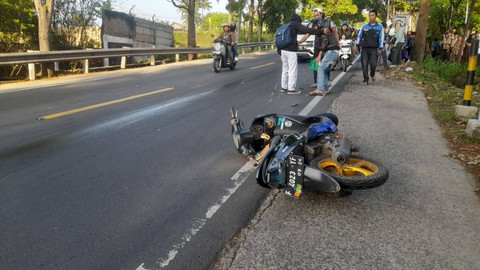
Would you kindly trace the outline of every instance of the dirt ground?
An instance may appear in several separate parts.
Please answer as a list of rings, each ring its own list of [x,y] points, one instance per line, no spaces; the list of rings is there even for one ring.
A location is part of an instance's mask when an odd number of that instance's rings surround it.
[[[474,191],[480,196],[480,139],[469,138],[465,133],[467,124],[467,120],[457,119],[454,116],[455,105],[460,104],[463,99],[463,90],[447,84],[438,84],[431,82],[420,82],[416,79],[416,75],[420,72],[417,64],[413,62],[409,62],[405,64],[379,71],[386,79],[397,82],[410,82],[422,89],[424,93],[430,108],[444,134],[445,139],[448,141],[451,152],[446,155],[451,158],[460,161],[475,177],[477,181],[477,187]],[[414,69],[410,71],[406,71],[407,68]],[[473,99],[476,98],[475,92]]]

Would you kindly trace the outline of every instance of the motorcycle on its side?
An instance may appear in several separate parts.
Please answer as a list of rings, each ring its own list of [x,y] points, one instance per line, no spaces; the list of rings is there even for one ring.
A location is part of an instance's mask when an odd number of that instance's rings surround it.
[[[213,69],[216,73],[220,73],[222,68],[230,68],[230,70],[234,70],[236,66],[237,62],[236,62],[234,57],[233,50],[230,39],[215,39],[212,53],[214,61],[213,62]]]
[[[339,64],[344,73],[345,72],[346,72],[348,67],[351,63],[350,58],[351,60],[352,50],[352,40],[348,39],[345,40],[340,40],[339,62]]]
[[[249,128],[245,129],[235,110],[231,108],[232,139],[236,150],[246,158],[259,167],[256,178],[259,185],[265,188],[273,188],[282,189],[285,194],[300,198],[303,188],[322,193],[338,193],[342,195],[350,195],[355,190],[375,188],[385,183],[389,175],[387,168],[378,161],[356,154],[360,150],[345,135],[337,130],[338,120],[336,115],[329,113],[312,116],[278,113],[262,115],[255,118]]]

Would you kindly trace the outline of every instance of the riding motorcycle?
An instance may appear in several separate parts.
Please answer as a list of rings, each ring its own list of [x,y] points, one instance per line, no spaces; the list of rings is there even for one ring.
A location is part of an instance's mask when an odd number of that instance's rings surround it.
[[[213,42],[215,43],[213,47],[212,53],[214,61],[213,62],[213,70],[217,73],[221,72],[221,68],[230,68],[230,70],[234,70],[236,66],[237,62],[236,62],[233,54],[233,50],[230,39],[217,39]]]
[[[277,113],[262,115],[255,118],[249,128],[245,129],[243,123],[238,117],[238,112],[231,108],[232,139],[236,150],[255,165],[259,167],[256,177],[257,183],[264,188],[275,188],[284,190],[285,194],[298,198],[302,193],[303,188],[323,193],[338,193],[342,195],[350,195],[355,190],[374,188],[385,183],[389,175],[387,168],[378,161],[358,155],[359,147],[354,145],[345,135],[337,130],[338,120],[337,115],[326,113],[314,116],[306,116],[291,114],[281,114]]]
[[[349,65],[351,64],[350,61],[352,53],[352,40],[346,39],[348,40],[340,40],[340,48],[341,46],[339,53],[339,64],[341,68],[344,72],[346,72]]]

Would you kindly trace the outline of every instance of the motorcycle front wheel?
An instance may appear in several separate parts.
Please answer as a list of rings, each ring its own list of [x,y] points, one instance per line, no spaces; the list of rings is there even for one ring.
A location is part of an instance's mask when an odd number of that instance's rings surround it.
[[[230,70],[234,70],[236,66],[236,62],[232,62],[234,63],[230,66]]]
[[[342,64],[343,72],[346,72],[347,70],[348,64],[347,60],[348,61],[347,59],[342,59]]]
[[[352,155],[348,164],[341,164],[337,163],[329,156],[325,156],[316,158],[311,161],[310,165],[324,171],[328,174],[341,185],[342,189],[354,190],[374,188],[383,184],[388,180],[389,173],[385,166],[374,160],[358,155]]]
[[[221,71],[221,59],[214,59],[213,66],[213,68],[216,73],[220,73]]]

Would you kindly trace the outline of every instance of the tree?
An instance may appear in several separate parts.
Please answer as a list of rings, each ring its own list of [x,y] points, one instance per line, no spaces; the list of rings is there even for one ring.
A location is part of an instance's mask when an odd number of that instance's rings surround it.
[[[46,1],[38,0],[34,0],[35,8],[37,13],[38,19],[38,25],[39,45],[40,51],[43,52],[50,51],[50,39],[51,29],[50,29],[53,12],[54,6],[54,0],[44,0]]]
[[[39,48],[41,52],[46,52],[50,51],[51,24],[54,6],[54,0],[34,0],[35,8],[38,18],[38,28],[39,44]],[[53,76],[53,71],[52,64],[42,64],[42,76],[44,77],[48,76],[49,77]]]
[[[180,9],[184,9],[187,11],[188,17],[187,21],[188,31],[188,40],[187,45],[190,49],[196,47],[196,40],[195,33],[196,35],[195,26],[195,21],[196,9],[195,0],[170,0],[175,7]],[[188,59],[191,60],[194,58],[194,54],[189,54]]]
[[[94,45],[89,38],[88,30],[95,25],[97,19],[101,18],[102,9],[106,9],[111,8],[111,1],[100,2],[97,0],[65,0],[61,1],[56,1],[54,6],[55,10],[52,20],[54,30],[52,35],[55,42],[51,45],[56,49],[71,49],[91,47]]]
[[[470,33],[470,24],[474,7],[475,7],[476,0],[472,0],[472,2],[471,6],[467,15],[467,21],[465,25],[464,32],[464,33],[460,47],[460,52],[457,57],[457,61],[460,62],[462,58],[462,52],[464,52],[464,48],[466,39]]]
[[[34,43],[38,43],[38,35],[37,26],[38,20],[35,15],[33,2],[30,0],[0,0],[0,42],[4,43],[10,46],[14,43],[20,43],[25,44],[29,47]]]
[[[424,57],[426,40],[427,36],[428,24],[428,19],[430,11],[430,0],[421,0],[420,5],[420,12],[417,25],[416,34],[414,45],[412,51],[411,60],[419,62],[423,62]]]
[[[264,7],[264,21],[266,25],[269,32],[275,32],[278,27],[284,23],[290,20],[290,19],[295,13],[298,3],[296,0],[266,0]]]
[[[210,31],[216,33],[221,32],[222,30],[222,24],[228,21],[228,14],[226,13],[208,13],[203,17],[200,26],[201,24],[201,29],[205,31]]]
[[[257,9],[258,27],[257,32],[258,42],[262,42],[261,41],[263,26],[263,0],[258,0]]]
[[[253,39],[253,31],[254,21],[255,5],[255,0],[250,0],[249,11],[249,24],[248,39],[248,43],[251,43]],[[252,47],[251,49],[253,49]]]
[[[208,0],[196,0],[196,7],[198,10],[202,10],[202,12],[201,14],[203,19],[204,13],[204,11],[208,11],[212,9],[212,6],[210,1]]]

